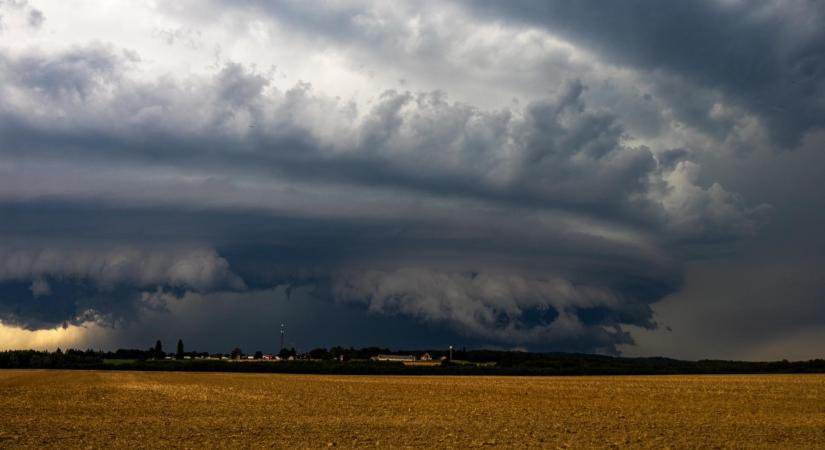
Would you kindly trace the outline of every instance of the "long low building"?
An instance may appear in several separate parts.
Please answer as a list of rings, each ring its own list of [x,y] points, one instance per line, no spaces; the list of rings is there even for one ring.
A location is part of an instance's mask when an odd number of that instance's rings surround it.
[[[413,355],[378,355],[370,358],[375,361],[380,361],[401,362],[416,361],[416,357]]]

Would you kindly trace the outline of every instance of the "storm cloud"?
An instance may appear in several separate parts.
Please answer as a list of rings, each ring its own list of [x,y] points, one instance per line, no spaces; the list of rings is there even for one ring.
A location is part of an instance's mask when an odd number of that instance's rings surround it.
[[[825,114],[823,99],[825,35],[821,25],[825,19],[822,5],[817,2],[726,2],[710,0],[663,6],[647,0],[606,5],[593,1],[576,2],[523,0],[512,2],[467,2],[484,15],[536,24],[592,50],[612,63],[655,73],[660,72],[699,86],[719,90],[720,97],[735,103],[763,119],[772,137],[779,145],[792,146],[798,144],[805,131],[822,127]],[[658,93],[688,103],[674,102],[674,107],[682,110],[679,115],[705,129],[725,125],[712,117],[712,103],[699,97],[691,101],[684,87],[656,80],[656,74],[653,78]]]
[[[800,145],[822,125],[821,28],[791,26],[798,21],[822,21],[801,2],[792,12],[765,6],[742,17],[740,4],[694,3],[677,13],[643,2],[619,6],[450,3],[401,4],[394,10],[364,1],[309,8],[298,2],[212,2],[195,15],[186,2],[173,6],[130,5],[135,23],[118,31],[105,24],[60,43],[43,33],[72,30],[80,19],[58,7],[5,5],[2,11],[21,19],[5,31],[21,38],[0,52],[0,275],[0,319],[5,325],[33,330],[94,324],[106,328],[162,332],[148,322],[170,321],[197,297],[199,324],[214,327],[207,298],[236,298],[239,304],[278,291],[290,309],[312,304],[301,320],[311,321],[313,308],[347,310],[348,323],[322,325],[357,343],[346,327],[368,320],[400,321],[408,334],[384,338],[412,346],[452,339],[475,345],[616,353],[635,344],[631,329],[660,330],[655,304],[683,290],[686,268],[703,259],[736,255],[763,235],[781,212],[780,198],[754,195],[730,173],[729,161],[766,160]],[[202,345],[225,346],[243,327],[232,321]],[[333,332],[305,339],[306,345],[337,344]],[[213,314],[227,315],[226,301]]]

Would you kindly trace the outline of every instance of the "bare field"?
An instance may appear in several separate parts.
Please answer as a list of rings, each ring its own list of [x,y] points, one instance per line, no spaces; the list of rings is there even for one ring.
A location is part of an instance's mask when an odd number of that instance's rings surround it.
[[[1,370],[0,375],[0,448],[186,447],[191,448],[238,447],[312,448],[327,447],[443,447],[498,446],[503,447],[642,448],[825,448],[825,375],[588,377],[398,377],[256,374]]]

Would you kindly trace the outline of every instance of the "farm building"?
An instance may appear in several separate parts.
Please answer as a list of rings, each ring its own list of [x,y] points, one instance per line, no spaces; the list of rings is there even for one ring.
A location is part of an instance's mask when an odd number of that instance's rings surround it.
[[[383,355],[380,354],[371,358],[371,359],[375,361],[402,362],[415,361],[416,357],[412,355]]]

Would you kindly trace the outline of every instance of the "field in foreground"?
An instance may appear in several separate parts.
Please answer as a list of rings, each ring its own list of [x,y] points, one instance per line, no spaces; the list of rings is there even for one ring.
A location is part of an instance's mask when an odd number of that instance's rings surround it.
[[[97,448],[102,447],[328,447],[462,447],[474,446],[606,448],[615,447],[683,448],[716,447],[825,448],[825,375],[584,377],[395,377],[201,373],[2,370],[0,374],[0,448],[21,447]]]

